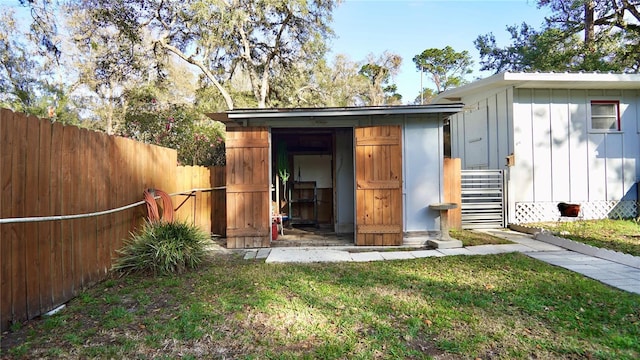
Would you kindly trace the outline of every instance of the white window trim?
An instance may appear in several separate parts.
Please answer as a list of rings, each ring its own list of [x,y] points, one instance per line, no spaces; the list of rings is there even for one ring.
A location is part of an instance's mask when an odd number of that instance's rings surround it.
[[[621,104],[620,98],[616,97],[593,97],[588,99],[587,106],[587,117],[588,133],[623,133],[622,129]],[[592,119],[591,106],[593,103],[616,104],[617,120],[617,129],[613,130],[609,129],[596,129],[592,128]]]

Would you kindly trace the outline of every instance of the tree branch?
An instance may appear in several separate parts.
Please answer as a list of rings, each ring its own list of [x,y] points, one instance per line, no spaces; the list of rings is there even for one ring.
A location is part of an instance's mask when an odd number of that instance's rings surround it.
[[[234,106],[233,101],[231,97],[227,91],[217,79],[216,79],[214,74],[201,62],[196,60],[192,57],[185,54],[180,50],[176,47],[159,40],[158,43],[165,49],[169,51],[185,61],[197,67],[201,70],[220,92],[224,99],[226,103],[228,110],[233,110]]]
[[[637,5],[634,5],[630,4],[628,0],[622,0],[623,5],[624,9],[628,10],[639,22],[640,20],[640,12],[636,6]]]
[[[264,104],[266,107],[266,98],[268,90],[269,81],[269,75],[270,65],[277,53],[277,49],[280,48],[282,36],[288,24],[291,20],[293,16],[292,12],[288,11],[286,17],[281,24],[274,42],[274,45],[271,51],[267,55],[264,66],[262,78],[262,83],[260,89],[260,104]]]
[[[251,55],[251,46],[243,27],[240,24],[238,27],[237,25],[238,31],[241,37],[242,47],[241,56],[244,60],[246,70],[248,71],[254,97],[258,100],[258,107],[263,108],[266,106],[260,100],[260,92],[258,82],[258,75],[255,69]]]

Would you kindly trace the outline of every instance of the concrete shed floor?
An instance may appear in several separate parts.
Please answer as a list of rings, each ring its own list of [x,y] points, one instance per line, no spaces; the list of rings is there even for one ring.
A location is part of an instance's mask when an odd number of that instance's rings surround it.
[[[353,234],[336,234],[331,226],[326,226],[320,225],[319,227],[309,226],[290,226],[283,229],[284,235],[278,233],[278,239],[271,242],[271,247],[296,247],[319,246],[349,246],[354,245],[354,239]]]

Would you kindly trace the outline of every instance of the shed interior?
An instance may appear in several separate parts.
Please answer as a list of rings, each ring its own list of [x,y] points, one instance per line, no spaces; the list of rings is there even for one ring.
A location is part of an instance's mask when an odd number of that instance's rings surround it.
[[[354,194],[353,189],[353,128],[271,128],[271,175],[272,189],[271,194],[272,214],[282,216],[276,219],[282,222],[277,240],[273,245],[297,242],[301,244],[316,244],[320,242],[353,243]],[[341,167],[336,169],[336,159]]]

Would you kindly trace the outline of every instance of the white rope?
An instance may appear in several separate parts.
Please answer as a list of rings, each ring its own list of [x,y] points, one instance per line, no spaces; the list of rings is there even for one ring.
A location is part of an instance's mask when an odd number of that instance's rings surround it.
[[[139,206],[145,204],[144,200],[128,205],[108,210],[90,213],[67,215],[60,215],[37,217],[8,218],[0,219],[0,224],[19,223],[38,222],[75,219],[93,217],[110,214]],[[216,190],[225,189],[225,185],[220,187],[206,188],[197,188],[187,191],[169,194],[170,196],[185,195],[190,195],[195,192],[204,192]],[[157,196],[156,199],[161,197]]]

